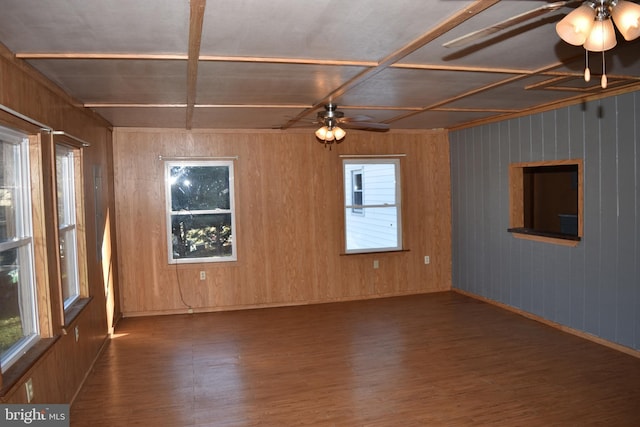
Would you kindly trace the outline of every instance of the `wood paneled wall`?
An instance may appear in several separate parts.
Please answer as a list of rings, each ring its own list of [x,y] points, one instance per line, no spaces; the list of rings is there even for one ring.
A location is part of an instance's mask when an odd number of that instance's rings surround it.
[[[452,176],[452,207],[453,287],[529,312],[548,320],[632,349],[640,350],[640,171],[640,92],[634,92],[533,115],[450,133]],[[509,191],[508,172],[510,163],[583,158],[584,215],[582,240],[575,248],[516,239],[507,232],[509,225]]]
[[[184,131],[164,129],[136,129],[116,128],[114,132],[114,160],[117,226],[123,315],[138,315],[183,312],[190,306],[196,311],[202,311],[323,302],[450,290],[450,186],[448,140],[445,132],[397,132],[383,133],[350,131],[343,143],[329,150],[317,143],[312,131]],[[164,170],[159,156],[238,156],[235,169],[238,262],[168,265],[165,220]],[[407,154],[400,159],[402,169],[405,252],[343,256],[343,200],[341,154]],[[206,271],[206,280],[199,281],[199,271]],[[429,255],[432,263],[424,265],[424,255]],[[373,269],[373,260],[379,260],[379,269]]]
[[[89,110],[82,108],[76,101],[21,60],[17,60],[4,46],[0,45],[0,103],[11,110],[44,124],[56,130],[65,132],[90,143],[83,153],[84,198],[87,258],[86,263],[89,292],[92,300],[76,319],[70,329],[77,326],[79,330],[79,341],[75,341],[72,331],[68,336],[59,322],[51,326],[52,334],[59,337],[53,346],[14,384],[6,392],[0,400],[15,403],[26,403],[24,383],[28,378],[32,378],[34,390],[34,403],[69,403],[77,391],[105,342],[108,332],[119,312],[116,275],[117,270],[113,206],[113,169],[110,124]],[[31,134],[37,133],[37,128],[20,119],[5,112],[0,112],[0,124]],[[51,221],[50,214],[45,211],[45,221]]]

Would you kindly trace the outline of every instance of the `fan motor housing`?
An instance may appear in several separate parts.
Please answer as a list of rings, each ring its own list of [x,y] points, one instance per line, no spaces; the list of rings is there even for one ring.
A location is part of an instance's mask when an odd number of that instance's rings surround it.
[[[337,125],[337,119],[344,117],[344,113],[340,111],[337,111],[337,105],[329,104],[325,106],[325,112],[318,112],[317,116],[319,121],[323,123],[330,128]]]

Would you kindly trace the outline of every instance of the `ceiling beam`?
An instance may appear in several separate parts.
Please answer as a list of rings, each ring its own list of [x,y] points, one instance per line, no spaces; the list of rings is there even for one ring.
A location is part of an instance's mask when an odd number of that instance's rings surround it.
[[[16,58],[25,60],[40,59],[104,59],[118,60],[122,59],[131,60],[187,60],[189,56],[182,54],[150,54],[128,53],[90,53],[68,52],[58,52],[54,53],[50,52],[37,52],[33,53],[25,52],[15,54]]]
[[[445,21],[406,45],[397,50],[381,60],[376,67],[365,70],[343,84],[328,95],[314,104],[313,107],[302,112],[297,116],[288,121],[282,128],[286,129],[318,108],[341,96],[348,90],[353,88],[383,71],[398,61],[419,49],[423,47],[427,44],[485,10],[499,2],[501,0],[476,0],[474,3],[460,10]]]
[[[206,4],[206,0],[190,0],[190,15],[187,72],[187,106],[185,127],[188,131],[192,128],[193,116],[196,99],[197,86],[198,64],[201,44],[204,14]]]
[[[360,61],[338,60],[322,59],[300,58],[288,58],[266,57],[248,57],[226,56],[202,55],[200,57],[200,61],[219,62],[238,62],[263,63],[286,64],[315,65],[344,66],[374,67],[378,64],[373,61]]]

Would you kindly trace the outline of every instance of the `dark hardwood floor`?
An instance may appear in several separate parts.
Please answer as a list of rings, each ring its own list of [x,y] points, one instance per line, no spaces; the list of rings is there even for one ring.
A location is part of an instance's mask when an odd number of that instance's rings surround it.
[[[71,409],[71,426],[466,426],[496,425],[501,426],[640,426],[640,359],[616,351],[454,292],[353,302],[204,314],[122,319],[117,334],[101,356]]]

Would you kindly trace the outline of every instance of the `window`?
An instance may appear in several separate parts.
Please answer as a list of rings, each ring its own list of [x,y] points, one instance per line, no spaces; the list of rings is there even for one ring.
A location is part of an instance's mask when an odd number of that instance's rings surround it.
[[[345,253],[353,253],[395,251],[402,249],[400,173],[400,163],[398,159],[343,159],[343,166],[345,211]]]
[[[352,205],[351,212],[354,214],[365,214],[362,208],[363,202],[363,185],[362,170],[352,170],[351,173],[352,201],[351,204]]]
[[[56,147],[56,169],[57,199],[59,242],[60,271],[64,309],[66,309],[80,297],[80,289],[78,269],[78,256],[75,187],[74,150],[59,143]]]
[[[527,236],[535,236],[535,240],[553,239],[567,242],[571,245],[576,245],[582,235],[582,162],[578,160],[565,160],[561,161],[552,161],[517,163],[510,166],[511,205],[510,232],[517,233],[518,237]]]
[[[183,263],[233,261],[237,259],[235,242],[234,179],[233,161],[167,161],[165,165],[167,211],[168,263]]]
[[[0,128],[0,223],[0,362],[3,372],[40,338],[35,293],[33,242],[31,215],[31,201],[28,150],[28,140],[25,136]]]

